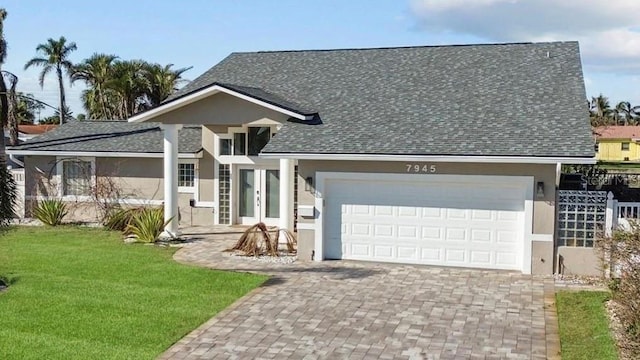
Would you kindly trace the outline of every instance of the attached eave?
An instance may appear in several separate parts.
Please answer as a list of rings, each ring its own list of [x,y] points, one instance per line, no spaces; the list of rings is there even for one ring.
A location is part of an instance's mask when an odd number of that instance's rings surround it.
[[[72,151],[64,151],[16,150],[7,149],[6,153],[10,155],[29,156],[48,156],[71,157],[104,157],[127,158],[163,158],[163,153],[149,153],[127,152],[94,152]],[[202,150],[196,153],[179,153],[178,158],[189,159],[202,158],[203,156]]]
[[[544,157],[510,156],[464,156],[442,155],[400,155],[378,154],[330,154],[308,153],[261,153],[259,157],[267,159],[281,159],[316,160],[368,161],[388,161],[411,162],[443,162],[466,163],[513,163],[536,164],[555,164],[559,163],[572,164],[596,164],[596,157]]]
[[[149,121],[161,115],[180,108],[218,93],[224,93],[252,103],[281,113],[294,118],[304,121],[313,120],[313,115],[299,113],[271,103],[243,94],[220,85],[214,85],[161,105],[152,109],[133,116],[127,121],[132,122],[142,122]]]

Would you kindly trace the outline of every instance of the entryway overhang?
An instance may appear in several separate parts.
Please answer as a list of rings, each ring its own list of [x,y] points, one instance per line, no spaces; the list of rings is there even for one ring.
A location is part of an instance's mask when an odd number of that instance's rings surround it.
[[[215,83],[204,88],[177,98],[170,100],[156,108],[138,114],[130,118],[128,122],[159,122],[164,134],[163,166],[164,170],[164,219],[166,223],[163,237],[174,238],[179,236],[178,207],[178,133],[184,124],[193,124],[207,125],[206,115],[216,113],[216,108],[200,110],[201,117],[195,117],[186,118],[177,114],[183,113],[178,110],[194,104],[195,108],[209,107],[211,103],[202,103],[206,99],[212,98],[217,94],[224,94],[236,100],[232,110],[238,109],[235,115],[242,111],[238,103],[245,103],[252,104],[254,108],[263,109],[273,115],[283,119],[292,118],[301,121],[313,121],[318,112],[307,109],[300,105],[272,93],[259,88],[227,84]],[[279,163],[280,184],[279,195],[280,199],[279,220],[280,228],[293,230],[294,168],[295,161],[291,159],[281,159]],[[176,110],[176,116],[168,115]],[[249,118],[244,120],[250,122],[254,120]]]

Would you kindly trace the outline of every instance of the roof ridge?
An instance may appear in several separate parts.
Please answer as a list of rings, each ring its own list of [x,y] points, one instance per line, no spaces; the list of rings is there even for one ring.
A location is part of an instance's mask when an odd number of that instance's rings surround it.
[[[281,50],[270,50],[244,51],[232,52],[232,54],[250,54],[273,53],[285,53],[308,52],[323,52],[346,51],[362,51],[381,50],[404,49],[436,48],[470,47],[499,46],[533,45],[575,43],[579,41],[571,40],[569,41],[553,41],[531,42],[506,42],[484,43],[460,44],[445,44],[423,45],[390,46],[372,47],[366,47],[358,48],[356,47],[320,49]]]

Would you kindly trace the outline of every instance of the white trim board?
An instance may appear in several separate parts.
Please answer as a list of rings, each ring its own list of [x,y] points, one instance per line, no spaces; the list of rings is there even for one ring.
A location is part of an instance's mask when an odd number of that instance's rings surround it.
[[[324,233],[325,189],[327,180],[375,181],[394,182],[406,181],[412,177],[422,182],[445,183],[467,183],[471,184],[489,181],[493,184],[503,184],[511,186],[516,185],[522,188],[524,197],[524,218],[522,222],[523,229],[521,271],[525,274],[531,274],[531,266],[533,218],[534,188],[534,176],[504,176],[482,175],[434,175],[426,178],[416,174],[359,173],[325,172],[316,172],[316,190],[315,207],[319,210],[316,220],[314,247],[316,261],[322,261],[324,257]]]
[[[215,94],[220,93],[224,93],[272,110],[276,111],[291,117],[301,120],[309,120],[314,117],[298,113],[246,95],[219,85],[215,85],[200,90],[155,108],[139,114],[135,115],[127,120],[130,122],[142,122],[150,120],[156,117],[185,106]]]
[[[64,202],[85,203],[90,203],[94,201],[89,197],[79,197],[75,198],[70,196],[61,197],[49,196],[38,196],[28,195],[24,197],[27,200],[60,200]],[[163,205],[164,201],[156,199],[128,199],[119,199],[107,200],[108,203],[118,204],[125,205],[144,205],[159,206]]]
[[[142,153],[120,152],[93,152],[71,151],[49,151],[27,150],[13,150],[9,149],[5,152],[10,155],[33,156],[48,156],[71,157],[110,157],[133,158],[163,158],[163,153]],[[204,157],[201,150],[197,153],[179,153],[177,157],[185,159],[195,159]]]
[[[536,157],[502,156],[452,156],[430,155],[397,155],[375,154],[319,154],[297,153],[261,153],[259,156],[266,159],[277,158],[292,158],[300,160],[319,160],[364,161],[385,161],[428,162],[444,162],[487,163],[517,163],[540,164],[555,164],[559,163],[576,164],[596,164],[596,158],[554,157]]]

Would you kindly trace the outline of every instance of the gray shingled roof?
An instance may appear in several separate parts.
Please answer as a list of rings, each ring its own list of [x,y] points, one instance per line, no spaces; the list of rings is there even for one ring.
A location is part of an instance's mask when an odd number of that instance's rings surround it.
[[[234,53],[177,92],[169,102],[215,83],[258,89],[262,92],[274,94],[301,108],[318,110],[321,124],[287,123],[262,152],[441,155],[546,156],[594,156],[578,42],[554,42],[549,43],[531,43],[363,49]]]
[[[74,121],[65,124],[53,130],[14,147],[8,147],[9,150],[96,152],[163,153],[163,135],[158,123],[129,123],[125,121]],[[201,140],[201,126],[185,126],[179,133],[179,153],[197,153],[202,149]]]

